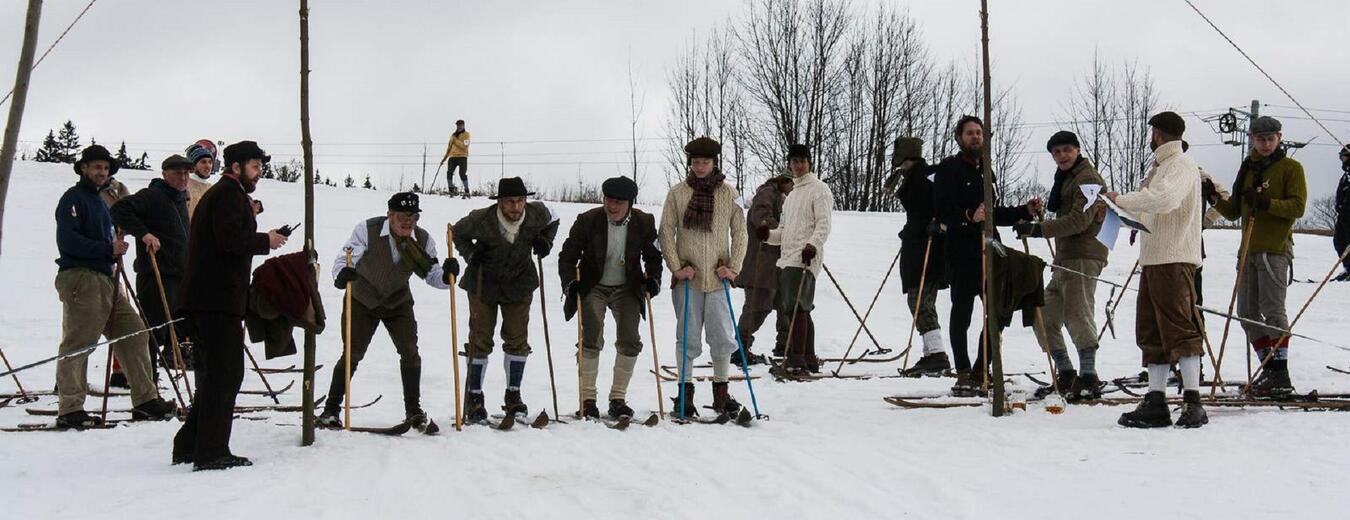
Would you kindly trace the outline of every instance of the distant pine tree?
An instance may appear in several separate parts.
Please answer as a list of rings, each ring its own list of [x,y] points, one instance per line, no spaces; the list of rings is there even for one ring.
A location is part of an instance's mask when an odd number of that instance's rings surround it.
[[[345,188],[352,188],[355,186],[355,182],[349,173],[343,182]]]
[[[125,141],[123,141],[120,146],[116,154],[115,159],[120,169],[134,169],[134,164],[128,155],[127,152]]]
[[[369,175],[367,174],[363,183],[362,188],[370,190],[374,190],[375,188],[370,179]]]
[[[42,146],[34,157],[35,162],[62,163],[63,150],[56,138],[55,131],[49,130],[49,134],[44,140]]]

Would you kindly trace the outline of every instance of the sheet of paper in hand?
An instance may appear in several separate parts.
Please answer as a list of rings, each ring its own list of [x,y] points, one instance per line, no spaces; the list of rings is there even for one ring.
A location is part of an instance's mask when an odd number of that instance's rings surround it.
[[[1122,209],[1109,199],[1105,197],[1099,197],[1117,216],[1122,224],[1129,228],[1138,230],[1146,233],[1150,233],[1149,229],[1141,223],[1141,221]]]

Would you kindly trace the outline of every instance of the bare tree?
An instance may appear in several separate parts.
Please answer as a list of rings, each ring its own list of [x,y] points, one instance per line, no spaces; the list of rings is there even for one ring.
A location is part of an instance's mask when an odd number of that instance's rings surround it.
[[[1335,197],[1332,195],[1313,199],[1308,206],[1308,210],[1305,214],[1304,218],[1298,222],[1299,228],[1304,229],[1334,230],[1339,216],[1336,210],[1335,203]]]
[[[669,138],[665,154],[668,162],[667,183],[673,184],[683,181],[686,175],[685,155],[682,149],[686,142],[700,136],[708,136],[718,140],[724,146],[720,169],[741,191],[747,179],[745,107],[744,98],[734,71],[737,66],[734,41],[723,29],[715,29],[701,46],[693,41],[668,74],[667,82],[674,95],[667,121]]]
[[[1116,190],[1133,191],[1138,189],[1151,166],[1152,154],[1149,144],[1151,133],[1146,121],[1158,108],[1159,100],[1151,72],[1146,68],[1142,68],[1135,62],[1128,62],[1122,66],[1120,78],[1119,103],[1122,120],[1116,133],[1118,151],[1114,156],[1117,162],[1111,166],[1116,175]]]
[[[628,63],[628,85],[630,117],[630,127],[631,177],[635,183],[641,184],[640,173],[638,143],[638,127],[645,103],[645,90],[640,90],[634,74],[630,48]]]
[[[1091,69],[1071,91],[1066,124],[1078,134],[1085,154],[1114,189],[1128,192],[1137,189],[1152,162],[1147,119],[1158,109],[1159,99],[1151,71],[1130,60],[1115,67],[1106,64],[1098,53],[1094,53]]]

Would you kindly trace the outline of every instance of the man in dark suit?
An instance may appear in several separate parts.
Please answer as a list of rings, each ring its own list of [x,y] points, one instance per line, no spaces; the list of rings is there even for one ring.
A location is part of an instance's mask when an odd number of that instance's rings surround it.
[[[253,255],[263,255],[284,245],[287,237],[276,230],[259,234],[249,195],[255,188],[263,167],[271,158],[252,141],[242,141],[224,148],[224,176],[201,199],[190,225],[187,264],[180,295],[180,313],[189,317],[195,329],[195,368],[198,385],[194,404],[187,420],[174,439],[173,460],[174,464],[192,462],[195,470],[213,470],[252,465],[249,459],[231,454],[229,447],[233,409],[244,373],[242,320],[245,313]]]
[[[635,413],[626,403],[626,392],[642,347],[639,324],[644,313],[643,300],[659,293],[663,258],[656,244],[657,234],[654,216],[632,207],[638,193],[638,185],[627,177],[614,177],[603,182],[604,205],[578,215],[559,254],[559,275],[567,298],[564,308],[568,320],[577,310],[577,299],[581,299],[580,317],[584,337],[581,361],[583,417],[599,418],[599,410],[596,404],[596,382],[600,353],[604,345],[604,316],[607,309],[616,321],[617,351],[607,413],[611,418],[630,417]]]

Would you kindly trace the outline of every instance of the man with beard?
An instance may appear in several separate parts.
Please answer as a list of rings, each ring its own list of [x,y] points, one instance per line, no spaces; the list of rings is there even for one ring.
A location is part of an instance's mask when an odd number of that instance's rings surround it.
[[[1097,331],[1094,318],[1096,280],[1107,263],[1108,250],[1096,237],[1100,229],[1104,214],[1097,207],[1088,207],[1089,201],[1081,190],[1084,185],[1104,186],[1105,182],[1088,159],[1081,156],[1078,137],[1070,131],[1058,131],[1047,141],[1047,148],[1057,167],[1046,207],[1055,217],[1040,223],[1024,222],[1013,226],[1019,236],[1055,238],[1054,264],[1074,271],[1054,269],[1045,291],[1045,305],[1040,312],[1044,325],[1035,329],[1039,342],[1048,349],[1054,361],[1057,389],[1070,401],[1100,398],[1100,379],[1096,371]],[[1066,329],[1078,353],[1079,367],[1075,371],[1061,329]]]
[[[780,246],[771,245],[760,239],[754,231],[756,227],[765,226],[771,229],[778,227],[785,198],[792,191],[793,183],[790,175],[777,175],[768,179],[757,189],[747,213],[746,220],[749,241],[742,268],[736,279],[736,286],[743,288],[745,292],[745,299],[738,326],[748,364],[752,365],[766,363],[765,356],[751,352],[755,341],[755,334],[773,311],[781,270],[776,265],[780,256]],[[788,328],[791,316],[776,312],[774,355],[782,357],[787,340]],[[733,364],[740,365],[741,361],[736,354],[730,358]]]
[[[679,374],[689,377],[691,368],[702,351],[702,340],[705,335],[711,349],[713,372],[713,408],[718,414],[735,415],[742,407],[729,393],[730,356],[738,349],[730,313],[730,300],[723,294],[723,283],[734,280],[745,256],[747,229],[742,212],[735,200],[739,197],[716,166],[722,145],[707,136],[694,139],[685,146],[688,172],[685,181],[670,188],[663,207],[659,237],[666,265],[673,277],[672,303],[678,320],[677,349],[682,344],[684,349],[677,357]],[[676,400],[675,413],[686,418],[697,416],[697,406],[694,401],[694,383],[685,381]]]
[[[1252,152],[1241,165],[1232,189],[1234,197],[1219,199],[1212,188],[1204,190],[1214,207],[1229,220],[1240,220],[1249,235],[1245,266],[1239,267],[1243,277],[1238,281],[1238,316],[1264,324],[1268,327],[1246,322],[1241,323],[1249,343],[1265,367],[1249,390],[1256,397],[1285,397],[1294,391],[1288,370],[1289,337],[1276,329],[1289,329],[1286,308],[1286,296],[1293,256],[1293,226],[1304,214],[1307,197],[1306,182],[1302,165],[1287,155],[1281,146],[1282,126],[1274,117],[1262,116],[1252,121],[1249,131]]]
[[[145,328],[114,275],[114,265],[128,248],[126,242],[115,236],[111,216],[99,192],[117,169],[117,162],[103,146],[92,145],[83,150],[73,168],[81,179],[63,194],[55,210],[57,247],[60,255],[56,262],[59,267],[54,284],[63,306],[61,353],[80,349],[97,342],[100,336],[118,338]],[[132,392],[133,420],[167,420],[173,416],[175,407],[159,398],[152,375],[153,371],[145,334],[134,334],[109,346],[122,365]],[[59,400],[57,427],[79,429],[100,426],[101,420],[87,414],[82,407],[88,391],[87,368],[88,353],[56,361],[56,383]]]
[[[1197,299],[1194,274],[1201,261],[1202,197],[1200,169],[1183,151],[1182,138],[1185,128],[1184,119],[1172,112],[1162,112],[1150,118],[1151,133],[1150,140],[1155,156],[1154,164],[1136,192],[1125,194],[1110,192],[1105,196],[1138,219],[1151,232],[1141,234],[1139,260],[1142,267],[1138,287],[1135,338],[1148,371],[1149,390],[1135,410],[1122,414],[1118,421],[1121,426],[1140,428],[1164,427],[1173,424],[1164,394],[1171,365],[1176,363],[1182,376],[1183,402],[1176,424],[1180,427],[1197,428],[1209,422],[1200,400],[1199,386],[1203,343],[1202,322],[1194,306]]]
[[[957,377],[952,393],[966,395],[978,392],[988,370],[982,349],[973,368],[969,359],[967,341],[975,297],[981,296],[983,282],[982,224],[986,218],[993,218],[995,226],[1010,226],[1020,221],[1030,220],[1039,209],[1040,201],[1034,198],[1023,206],[985,208],[983,200],[983,177],[981,169],[981,151],[985,144],[983,122],[977,117],[968,115],[961,118],[953,130],[960,149],[958,154],[943,160],[935,169],[934,191],[938,217],[946,230],[945,256],[947,261],[952,305],[949,326]],[[996,231],[993,240],[999,240]]]
[[[502,409],[506,413],[524,417],[528,412],[520,393],[527,357],[531,351],[528,341],[529,315],[534,293],[541,282],[534,257],[541,259],[550,253],[560,220],[543,202],[526,200],[535,193],[528,191],[522,179],[514,177],[501,179],[492,206],[472,211],[454,225],[454,244],[468,264],[459,286],[468,293],[470,305],[469,341],[464,420],[470,423],[481,423],[488,420],[482,384],[489,359],[494,347],[493,337],[500,315],[502,347],[507,381]]]
[[[886,184],[889,189],[895,190],[906,215],[906,221],[898,236],[901,240],[900,265],[901,282],[910,313],[916,318],[915,328],[921,336],[923,355],[913,366],[905,370],[902,375],[913,377],[941,375],[952,367],[945,350],[936,305],[937,292],[946,287],[944,251],[945,241],[934,207],[933,183],[929,178],[933,171],[922,156],[923,140],[911,137],[903,137],[896,140],[892,160],[894,170]],[[922,282],[922,294],[918,291]]]
[[[197,384],[195,400],[187,420],[174,438],[173,463],[194,463],[194,470],[216,470],[251,465],[251,460],[233,454],[229,447],[235,401],[244,375],[244,342],[242,322],[246,310],[252,258],[283,246],[288,238],[276,230],[260,234],[249,197],[261,176],[263,165],[271,159],[254,141],[241,141],[225,148],[223,177],[199,200],[196,216],[190,223],[187,264],[181,292],[181,311],[190,319],[197,338],[194,365]]]

